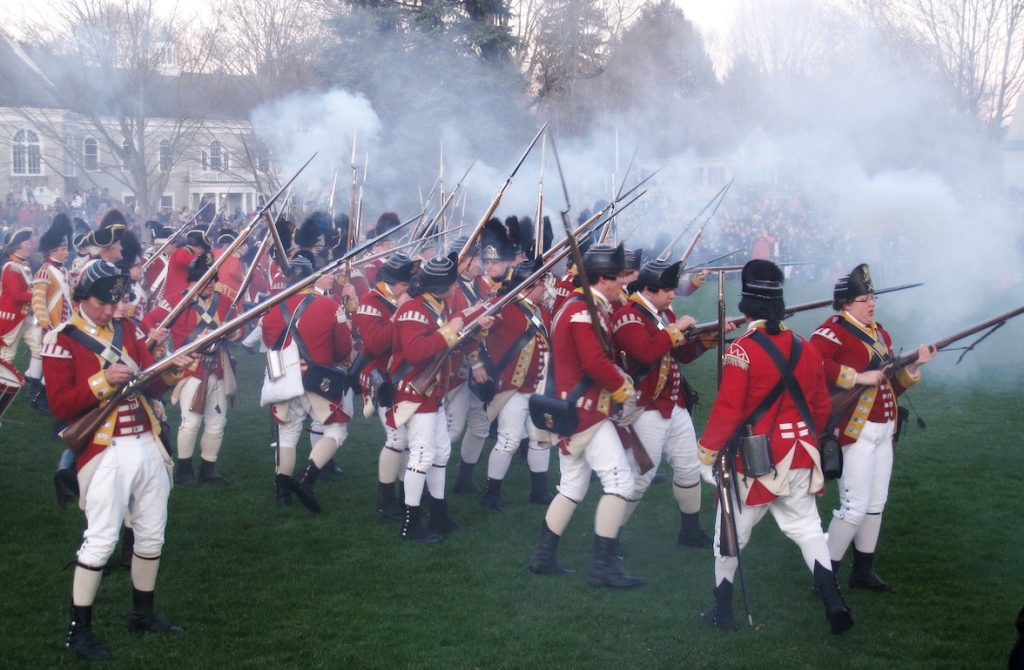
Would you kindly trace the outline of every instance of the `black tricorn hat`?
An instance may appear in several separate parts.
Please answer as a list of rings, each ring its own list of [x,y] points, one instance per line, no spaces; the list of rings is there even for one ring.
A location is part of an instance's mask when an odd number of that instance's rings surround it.
[[[643,263],[644,248],[640,248],[636,249],[625,249],[625,269],[639,271]]]
[[[15,247],[16,247],[32,237],[33,229],[29,227],[23,227],[9,232],[4,238],[4,250],[3,254],[5,257],[13,253]]]
[[[236,240],[238,236],[236,232],[228,228],[223,228],[217,233],[216,244],[220,247],[228,246]]]
[[[129,276],[114,264],[104,260],[96,260],[87,265],[75,287],[74,294],[75,299],[81,301],[92,297],[105,304],[113,304],[120,300],[129,283]]]
[[[376,275],[379,280],[388,283],[409,283],[413,275],[419,267],[419,260],[414,260],[404,253],[396,253],[385,262]]]
[[[210,242],[206,235],[205,229],[201,227],[195,228],[187,232],[184,237],[184,244],[190,246],[200,246],[207,250],[210,249]]]
[[[420,268],[419,279],[420,286],[424,291],[437,292],[443,292],[458,279],[458,254],[451,253],[446,256],[436,256],[430,259]]]
[[[659,289],[674,289],[678,287],[682,268],[682,260],[671,264],[666,261],[655,258],[644,263],[640,269],[638,278],[635,282],[640,286],[647,286]]]
[[[95,246],[102,248],[109,248],[121,240],[126,230],[126,226],[121,224],[112,224],[106,227],[101,227],[91,233],[91,243]]]
[[[854,268],[849,275],[841,278],[835,283],[833,308],[839,310],[843,304],[851,302],[857,297],[875,293],[868,265],[862,263]]]
[[[625,268],[625,249],[621,243],[615,247],[597,244],[590,247],[583,256],[584,271],[589,275],[594,275],[612,277],[619,275]]]
[[[41,235],[38,244],[38,250],[42,253],[46,254],[53,250],[63,246],[71,247],[73,242],[74,232],[71,220],[68,215],[62,212],[58,214],[54,217],[48,230]]]
[[[743,268],[741,276],[742,286],[741,296],[755,298],[765,300],[783,300],[783,292],[784,275],[781,269],[769,260],[755,259],[748,262]]]
[[[189,262],[187,273],[187,280],[189,283],[199,281],[203,276],[213,265],[215,261],[213,254],[209,251],[198,255]],[[212,279],[217,280],[217,273],[214,273]]]

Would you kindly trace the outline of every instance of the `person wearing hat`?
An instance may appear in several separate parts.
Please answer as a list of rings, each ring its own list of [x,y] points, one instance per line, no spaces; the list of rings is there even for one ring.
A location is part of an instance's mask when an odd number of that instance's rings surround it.
[[[698,446],[702,477],[711,482],[715,481],[712,466],[721,450],[747,426],[753,436],[764,436],[774,465],[764,476],[747,476],[743,454],[736,454],[734,480],[738,493],[733,516],[740,551],[748,543],[753,527],[770,511],[780,530],[796,543],[813,576],[832,634],[841,634],[853,626],[853,619],[836,581],[815,500],[824,483],[819,456],[819,431],[832,411],[819,351],[784,326],[785,308],[782,269],[767,260],[751,260],[741,272],[742,292],[739,308],[747,320],[747,332],[733,341],[724,354],[722,381]],[[734,577],[739,557],[722,555],[722,522],[716,523],[714,605],[700,617],[708,625],[723,630],[735,630],[737,626],[732,607]]]
[[[339,404],[307,389],[303,394],[271,407],[278,434],[277,462],[275,472],[276,504],[280,507],[292,504],[294,492],[305,507],[315,514],[323,510],[312,488],[321,470],[332,459],[347,436],[347,428],[353,413],[351,394],[346,393]],[[346,312],[328,295],[334,276],[325,272],[311,288],[300,291],[266,314],[263,320],[263,342],[268,348],[280,350],[296,339],[305,375],[310,363],[333,367],[348,359],[352,349],[352,336]],[[298,478],[293,477],[296,460],[296,448],[307,416],[323,425],[322,435],[312,447],[309,458]],[[294,284],[313,275],[318,268],[318,261],[309,251],[301,250],[289,261],[289,282]]]
[[[445,472],[451,450],[444,400],[454,364],[447,352],[459,342],[459,334],[465,323],[464,317],[454,313],[448,300],[454,295],[458,269],[458,257],[455,253],[432,258],[424,264],[413,278],[409,299],[399,307],[394,317],[395,331],[389,375],[394,387],[394,404],[387,410],[387,424],[394,429],[407,428],[409,455],[404,481],[405,513],[399,536],[410,541],[439,542],[439,534],[457,530],[460,526],[450,518],[445,493]],[[436,377],[423,383],[424,388],[417,388],[411,383],[431,370],[440,356],[445,356],[442,368]],[[429,492],[431,503],[429,528],[422,525],[420,506],[425,487]]]
[[[173,360],[175,367],[149,385],[146,394],[137,393],[124,398],[76,459],[80,506],[85,512],[87,526],[77,558],[73,581],[71,621],[64,646],[71,653],[97,661],[110,655],[92,628],[92,608],[104,567],[113,552],[126,512],[132,517],[135,536],[131,576],[133,590],[128,625],[129,632],[161,632],[179,634],[183,631],[154,610],[154,591],[167,519],[167,502],[171,486],[168,457],[159,440],[160,427],[146,396],[161,394],[180,380],[180,371],[192,363],[191,357],[179,356]],[[112,319],[129,279],[112,263],[97,261],[85,270],[72,295],[80,304],[70,320],[47,333],[42,356],[50,405],[57,420],[73,423],[114,395],[118,387],[154,362],[140,330],[130,322]]]
[[[41,330],[31,312],[33,296],[32,287],[33,277],[29,262],[34,246],[32,229],[25,227],[8,232],[3,241],[3,257],[6,261],[0,273],[0,359],[10,364],[16,356],[19,341],[23,340],[30,350],[30,362],[25,374],[27,400],[34,409],[43,414],[48,414],[42,378],[43,374],[40,356],[41,342]]]
[[[457,494],[480,494],[480,489],[472,478],[490,430],[491,421],[487,417],[484,400],[475,393],[469,382],[471,374],[476,383],[487,383],[488,375],[484,367],[481,344],[477,338],[472,338],[449,357],[453,371],[444,400],[450,442],[454,445],[462,436],[459,452],[459,469],[452,490]],[[467,251],[460,264],[459,273],[452,296],[447,300],[453,313],[466,313],[479,307],[484,299],[493,293],[493,286],[487,277],[481,275],[482,267],[479,260],[480,249],[475,243]],[[449,253],[458,254],[469,239],[461,236],[452,243]]]
[[[494,397],[486,406],[488,424],[497,419],[497,440],[488,458],[486,487],[481,498],[481,504],[487,509],[504,512],[500,494],[503,481],[522,440],[528,438],[527,462],[531,475],[530,503],[548,505],[553,497],[548,488],[548,474],[552,436],[536,428],[529,418],[529,395],[544,390],[550,347],[550,314],[542,304],[546,288],[543,276],[529,285],[519,286],[542,266],[542,259],[525,260],[514,268],[503,292],[517,290],[517,298],[504,307],[486,337],[487,350],[494,353],[487,368],[488,375],[495,380]]]
[[[510,267],[517,257],[518,220],[511,216],[504,225],[499,219],[495,218],[488,220],[480,234],[480,245],[482,266],[484,270],[484,277],[490,288],[489,295],[497,293],[508,276]],[[514,234],[506,225],[513,221]]]
[[[379,216],[374,228],[370,233],[370,238],[375,238],[399,226],[401,222],[397,213],[393,211],[385,211]],[[376,274],[385,263],[382,257],[363,265],[363,272],[368,285],[374,285],[376,281]],[[394,246],[394,241],[388,237],[375,243],[372,247],[370,254],[375,255],[391,250]]]
[[[218,281],[215,290],[230,302],[235,299],[244,279],[245,269],[242,262],[243,244],[222,263],[218,270]],[[237,239],[238,234],[228,229],[222,229],[216,239],[212,252],[215,259],[219,259],[230,245]]]
[[[408,457],[406,426],[395,429],[387,424],[387,408],[379,405],[373,380],[380,375],[386,375],[394,341],[395,329],[393,318],[398,309],[407,299],[409,285],[419,263],[403,253],[396,253],[385,262],[375,274],[377,282],[373,289],[360,298],[358,308],[352,318],[353,328],[361,337],[364,362],[358,375],[364,401],[364,415],[367,419],[375,411],[383,424],[386,438],[378,458],[378,482],[377,513],[382,519],[400,521],[404,518],[404,509],[395,491],[396,480],[403,479]]]
[[[542,524],[540,538],[529,564],[529,571],[536,574],[563,574],[569,571],[557,559],[558,544],[577,507],[583,500],[589,488],[592,471],[598,475],[603,491],[595,513],[593,554],[587,581],[593,586],[627,588],[643,585],[644,579],[627,575],[619,558],[618,535],[630,503],[635,500],[633,469],[612,419],[617,415],[616,405],[628,404],[635,396],[631,379],[615,363],[595,329],[582,286],[578,286],[555,317],[552,328],[552,373],[555,396],[562,399],[574,398],[578,422],[573,435],[559,441],[560,483]],[[611,313],[621,288],[621,276],[625,267],[624,248],[596,244],[584,254],[582,271],[586,273],[605,342],[610,342],[612,321]]]
[[[677,318],[671,307],[680,280],[681,262],[671,263],[655,258],[643,264],[636,278],[629,286],[629,302],[614,313],[613,339],[617,348],[626,354],[628,370],[638,391],[638,405],[644,409],[633,428],[656,466],[660,463],[663,454],[672,471],[673,494],[679,508],[681,520],[677,541],[678,546],[710,548],[713,540],[699,525],[699,514],[701,503],[700,474],[695,430],[687,405],[682,365],[693,361],[717,344],[717,332],[688,340],[685,331],[697,322],[693,317],[685,315]],[[652,483],[657,467],[641,475],[634,466],[636,499],[640,499]],[[630,502],[626,516],[627,521],[636,507],[637,502]]]
[[[187,290],[189,266],[196,257],[210,251],[211,247],[204,228],[195,228],[186,233],[181,245],[172,252],[168,260],[166,283],[163,294],[164,301],[172,308],[178,304]]]
[[[838,312],[814,331],[810,341],[824,358],[826,382],[831,390],[838,391],[859,387],[864,389],[859,401],[842,415],[835,424],[834,433],[844,452],[843,473],[839,480],[839,509],[835,510],[827,532],[833,570],[837,571],[849,545],[853,543],[853,565],[848,584],[850,588],[884,592],[893,590],[873,570],[873,561],[892,472],[897,414],[896,398],[920,380],[920,366],[930,361],[936,351],[923,344],[918,347],[918,360],[888,378],[882,369],[893,357],[891,336],[875,319],[876,302],[869,267],[861,263],[848,275],[839,279],[835,286],[833,308]]]
[[[644,250],[642,248],[625,250],[625,268],[621,277],[622,285],[618,299],[619,306],[623,306],[628,304],[630,299],[630,292],[628,288],[630,284],[637,280],[643,261]]]
[[[216,464],[223,441],[230,397],[235,395],[236,383],[226,348],[222,341],[203,351],[175,388],[170,401],[180,405],[181,422],[177,435],[177,465],[174,477],[175,483],[189,488],[197,486],[193,465],[194,450],[201,426],[203,431],[200,443],[201,456],[198,483],[226,485],[229,481],[217,471]],[[189,305],[170,326],[173,349],[180,349],[223,324],[231,302],[216,291],[217,273],[213,274]],[[189,266],[187,277],[189,289],[202,279],[215,262],[211,252],[195,256]],[[163,323],[173,309],[165,300],[145,316],[142,328],[147,332]],[[229,339],[240,337],[240,331],[235,331]]]
[[[144,271],[144,282],[150,301],[149,307],[156,305],[164,296],[168,269],[169,253],[164,245],[167,243],[174,231],[170,228],[154,221],[152,226],[153,244],[145,251],[143,259],[148,265]],[[159,249],[163,249],[155,259],[154,256]]]
[[[61,213],[54,217],[50,227],[40,238],[38,249],[44,256],[44,260],[34,277],[32,287],[32,310],[42,336],[72,316],[72,306],[70,282],[68,272],[65,266],[69,253],[70,238],[74,235],[70,219],[66,214]],[[46,381],[42,379],[39,385],[30,385],[27,395],[30,404],[40,413],[48,414],[49,410],[44,387]]]

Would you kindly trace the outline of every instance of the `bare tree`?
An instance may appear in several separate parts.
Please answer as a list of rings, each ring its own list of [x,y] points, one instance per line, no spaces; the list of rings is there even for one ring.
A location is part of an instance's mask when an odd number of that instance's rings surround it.
[[[986,124],[995,133],[999,133],[1012,113],[1012,107],[1024,87],[1024,0],[854,0],[856,4],[873,23],[888,33],[925,46],[929,54],[932,65],[949,87],[957,110]]]
[[[143,217],[157,211],[174,167],[187,157],[204,122],[232,92],[214,84],[210,75],[199,74],[209,67],[210,44],[197,40],[195,35],[178,27],[190,24],[175,13],[159,14],[156,0],[57,0],[50,20],[35,31],[36,44],[28,49],[39,80],[57,103],[53,108],[28,106],[16,110],[23,120],[64,152],[49,168],[65,176],[72,170],[97,186],[100,174],[131,192]],[[208,37],[217,32],[209,27],[204,33]]]

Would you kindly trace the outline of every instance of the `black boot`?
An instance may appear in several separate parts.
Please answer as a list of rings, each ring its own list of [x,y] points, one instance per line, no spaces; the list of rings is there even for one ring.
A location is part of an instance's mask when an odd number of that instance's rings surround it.
[[[736,631],[739,627],[735,619],[732,606],[733,592],[733,583],[724,579],[713,591],[715,598],[715,604],[708,611],[698,615],[698,618],[711,627],[726,631]]]
[[[848,584],[850,589],[864,589],[879,592],[894,593],[895,589],[891,587],[886,583],[872,570],[874,553],[859,552],[854,547],[853,556],[853,564]]]
[[[72,605],[72,613],[65,646],[68,651],[80,657],[92,660],[103,660],[109,658],[110,654],[94,633],[91,626],[92,606],[78,606]]]
[[[408,540],[426,543],[437,543],[442,541],[441,536],[430,532],[422,525],[421,516],[421,507],[406,505],[404,519],[398,535],[402,538]]]
[[[173,480],[175,484],[189,488],[196,488],[198,484],[195,478],[193,466],[191,458],[185,459],[177,458],[177,466]]]
[[[321,469],[316,482],[330,483],[334,483],[343,473],[342,469],[337,465],[333,457],[327,461]]]
[[[541,575],[554,574],[573,574],[575,570],[564,567],[557,558],[557,552],[560,536],[551,531],[545,520],[542,524],[540,539],[530,560],[528,570],[532,573]]]
[[[460,460],[459,469],[459,473],[453,486],[453,492],[460,495],[475,494],[479,494],[480,490],[473,480],[473,475],[476,465],[475,463],[470,464]]]
[[[225,485],[229,484],[229,480],[222,476],[216,469],[214,462],[201,459],[199,478],[200,483],[206,484]]]
[[[122,532],[121,555],[121,564],[124,568],[131,569],[134,552],[134,532],[132,528],[125,527]]]
[[[40,378],[25,377],[26,399],[29,405],[38,413],[45,416],[52,416],[44,386]]]
[[[711,548],[713,545],[713,538],[706,533],[699,525],[699,513],[685,513],[681,512],[681,524],[677,539],[678,546],[701,548]]]
[[[177,635],[182,633],[183,629],[171,623],[161,615],[154,611],[154,591],[143,591],[133,588],[133,606],[128,618],[128,631],[133,633],[152,632],[164,632]]]
[[[593,586],[619,588],[631,588],[643,585],[645,580],[639,577],[634,577],[627,575],[619,557],[618,538],[607,538],[595,535],[594,545],[591,565],[588,577],[588,583]]]
[[[455,531],[460,529],[460,525],[450,517],[448,509],[448,503],[447,499],[431,498],[430,505],[430,517],[427,528],[432,533],[446,533]]]
[[[294,501],[292,493],[288,485],[289,476],[283,473],[275,474],[275,484],[276,494],[275,503],[277,507],[284,507],[292,505]]]
[[[830,625],[831,632],[837,636],[852,628],[854,624],[850,610],[841,593],[837,583],[835,573],[815,561],[813,573],[816,588],[825,608],[825,615]]]
[[[529,498],[529,502],[535,504],[549,505],[555,496],[548,490],[548,481],[547,472],[531,472],[531,490]]]
[[[839,570],[841,566],[841,561],[831,561],[832,570],[838,581],[838,576]],[[821,597],[821,593],[819,592],[819,588],[817,582],[812,579],[812,594],[816,597]]]
[[[287,480],[286,484],[291,491],[298,497],[300,502],[309,510],[314,513],[320,513],[322,509],[313,490],[313,485],[320,471],[313,461],[309,459],[298,480],[293,477]]]
[[[502,505],[500,499],[500,492],[502,484],[502,480],[488,478],[486,487],[481,498],[481,505],[485,508],[497,512],[504,513],[505,509]]]
[[[394,483],[388,483],[378,482],[377,514],[382,520],[395,521],[403,521],[404,517],[404,511],[401,504],[395,497],[395,487]]]
[[[57,469],[54,476],[54,480],[57,502],[61,510],[66,510],[68,504],[79,498],[79,486],[75,469],[75,457],[70,449],[64,449],[59,459]]]

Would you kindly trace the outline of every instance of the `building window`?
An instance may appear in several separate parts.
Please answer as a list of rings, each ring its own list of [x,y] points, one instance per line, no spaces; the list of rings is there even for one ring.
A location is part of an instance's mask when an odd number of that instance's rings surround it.
[[[174,194],[161,196],[160,208],[163,213],[171,213],[174,208]]]
[[[204,150],[201,154],[201,169],[206,172],[209,168],[209,154]]]
[[[159,159],[160,171],[167,172],[171,170],[171,159],[169,141],[167,140],[161,140],[159,146]]]
[[[98,170],[99,162],[99,153],[97,140],[93,138],[86,138],[83,143],[84,159],[84,169],[91,171]]]
[[[12,172],[16,175],[42,175],[41,153],[39,137],[35,132],[28,130],[20,130],[15,133],[12,142]]]
[[[210,145],[209,156],[209,169],[218,171],[224,169],[222,158],[222,150],[221,143],[215,139]]]
[[[129,169],[129,162],[132,155],[132,146],[129,140],[125,139],[122,143],[122,169]]]

